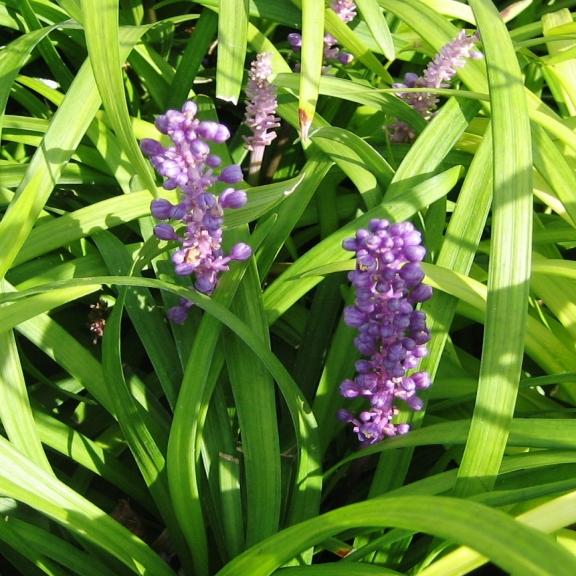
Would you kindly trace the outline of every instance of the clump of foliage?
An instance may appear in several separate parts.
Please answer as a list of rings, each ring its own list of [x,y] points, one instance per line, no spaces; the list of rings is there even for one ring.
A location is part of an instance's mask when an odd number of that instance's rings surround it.
[[[576,266],[572,264],[576,237],[575,32],[571,2],[380,0],[204,0],[191,2],[132,0],[0,0],[0,507],[0,572],[8,574],[198,576],[438,575],[492,573],[575,575],[576,427],[572,424],[576,397]]]

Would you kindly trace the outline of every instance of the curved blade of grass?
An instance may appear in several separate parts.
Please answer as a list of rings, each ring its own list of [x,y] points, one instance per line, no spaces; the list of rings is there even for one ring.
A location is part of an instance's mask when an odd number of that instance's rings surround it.
[[[101,99],[108,118],[115,131],[121,145],[131,162],[134,170],[151,194],[157,195],[155,182],[150,166],[145,160],[134,136],[125,95],[122,74],[123,55],[120,43],[121,37],[118,26],[118,0],[81,0],[81,5],[84,16],[83,25],[90,62]],[[142,33],[148,29],[143,27]]]
[[[114,413],[106,392],[101,365],[90,352],[57,323],[45,314],[40,314],[18,325],[15,329],[45,353],[50,358],[65,369],[69,374],[78,380],[95,399],[111,413]]]
[[[575,509],[576,501],[576,492],[571,492],[535,508],[517,517],[518,522],[537,529],[545,533],[552,533],[572,523],[571,511]],[[448,554],[424,569],[420,574],[424,576],[454,576],[472,571],[486,563],[487,559],[470,548],[462,547]]]
[[[88,235],[96,230],[105,230],[150,214],[150,196],[148,192],[139,191],[95,203],[37,226],[31,233],[15,260],[15,264],[21,264]],[[225,212],[225,227],[230,228],[251,222],[277,205],[290,196],[303,180],[301,175],[289,180],[247,189],[248,204],[242,208]],[[161,195],[173,201],[176,193]]]
[[[382,193],[378,189],[377,183],[385,190],[394,176],[394,171],[385,159],[369,144],[353,133],[338,127],[326,127],[315,130],[311,136],[312,141],[339,166],[349,178],[353,181],[360,192],[368,209],[373,208],[378,204],[382,197]]]
[[[163,313],[158,309],[152,296],[147,289],[129,289],[126,294],[126,309],[146,352],[164,392],[169,405],[172,409],[176,402],[181,375],[178,370],[179,362],[174,342],[166,324]],[[133,259],[121,241],[111,234],[106,232],[101,232],[93,237],[111,274],[117,273],[121,275],[129,275],[133,267]]]
[[[345,564],[341,562],[333,562],[323,565],[319,565],[282,568],[276,572],[278,576],[402,576],[399,572],[386,568],[363,563],[348,562]]]
[[[227,351],[226,362],[240,427],[245,474],[246,508],[246,545],[250,546],[277,532],[280,519],[281,505],[281,465],[274,383],[269,373],[237,337],[224,333],[222,337]],[[249,267],[230,309],[243,321],[248,322],[270,348],[268,330],[261,298],[261,288],[256,268],[253,263]]]
[[[570,575],[576,570],[576,558],[547,536],[532,528],[524,526],[506,514],[471,501],[435,496],[398,496],[394,498],[381,498],[343,507],[285,530],[244,553],[218,572],[218,576],[268,576],[288,560],[310,546],[338,533],[355,528],[397,527],[418,532],[424,532],[469,546],[487,556],[496,564],[509,572],[534,576],[551,573]]]
[[[59,453],[64,455],[85,468],[101,476],[119,488],[145,508],[150,508],[149,494],[136,474],[126,465],[112,455],[98,443],[42,411],[35,409],[34,416],[38,434],[43,443]]]
[[[306,273],[329,261],[342,260],[351,257],[340,245],[345,238],[353,235],[357,228],[367,225],[372,218],[385,218],[395,221],[405,220],[430,203],[444,196],[456,183],[460,174],[460,168],[456,167],[415,185],[408,193],[397,196],[394,200],[386,201],[340,229],[318,244],[297,260],[265,291],[264,300],[269,323],[273,323],[304,294],[321,281],[323,277],[303,277]]]
[[[14,446],[30,459],[47,472],[51,473],[51,467],[42,446],[34,421],[27,389],[13,332],[9,330],[3,330],[0,335],[0,419],[6,434]]]
[[[184,566],[191,567],[191,561],[173,509],[168,489],[165,458],[163,452],[165,448],[165,439],[158,438],[148,420],[143,413],[142,408],[131,394],[124,377],[120,349],[120,330],[122,313],[126,296],[126,289],[122,289],[110,316],[108,317],[102,343],[103,368],[106,385],[123,434],[149,490],[166,523],[173,544]]]
[[[48,311],[94,292],[94,287],[79,287],[81,288],[57,290],[44,294],[33,297],[30,301],[22,302],[17,302],[9,306],[3,307],[0,311],[0,334],[17,326],[21,323],[37,315]]]
[[[395,50],[392,36],[386,20],[382,12],[377,0],[356,0],[356,4],[374,39],[381,49],[385,57],[389,60],[395,60]]]
[[[293,188],[291,188],[290,197],[279,207],[276,221],[265,242],[256,252],[256,257],[260,274],[263,278],[267,274],[277,255],[308,206],[332,164],[329,160],[317,153],[310,153],[310,158],[302,169]],[[268,221],[260,221],[259,229],[267,225]]]
[[[552,63],[548,62],[542,69],[544,75],[555,99],[565,116],[573,116],[576,111],[576,84],[574,80],[574,75],[576,71],[576,63],[573,57],[575,46],[574,41],[566,40],[558,42],[547,42],[547,48],[552,60],[556,54],[563,60]],[[543,36],[554,36],[554,29],[565,24],[572,27],[572,16],[567,7],[553,12],[542,15]],[[565,57],[572,50],[572,58]]]
[[[237,104],[241,90],[247,46],[248,20],[248,0],[220,0],[219,4],[218,27],[218,47],[216,77],[216,97],[233,103]]]
[[[27,522],[14,518],[9,518],[5,520],[6,526],[28,543],[38,552],[77,574],[85,576],[101,576],[109,571],[109,568],[93,555],[89,555],[65,540],[53,534],[49,530],[45,530]],[[54,574],[60,575],[62,571],[58,570]]]
[[[298,106],[299,122],[302,140],[307,143],[309,130],[313,121],[317,104],[322,67],[324,44],[324,23],[325,11],[323,2],[315,0],[301,0],[302,20],[301,66],[299,88],[299,102]]]
[[[46,574],[49,576],[59,576],[60,570],[59,566],[41,552],[38,549],[34,544],[14,531],[12,525],[7,521],[3,521],[0,525],[0,540],[7,544],[12,549],[18,552],[25,559],[36,567],[37,571],[33,571],[34,575],[39,574]],[[28,575],[30,571],[21,571],[18,573]]]
[[[194,31],[189,40],[177,66],[168,93],[168,97],[166,103],[167,108],[181,107],[192,87],[193,81],[208,50],[217,32],[218,26],[218,16],[212,11],[204,9],[194,27]]]
[[[174,576],[173,571],[141,540],[79,494],[54,477],[42,470],[13,448],[4,438],[0,437],[0,489],[3,494],[22,502],[51,518],[66,528],[113,555],[135,573],[143,575],[152,572],[160,576]]]
[[[458,445],[465,444],[470,429],[470,420],[453,420],[432,425],[412,431],[407,435],[392,438],[368,448],[360,450],[344,458],[325,472],[324,477],[328,478],[343,466],[358,459],[371,455],[407,447],[428,446],[441,444]],[[525,419],[516,418],[512,423],[509,445],[525,448],[538,448],[556,450],[573,450],[576,443],[574,439],[574,433],[576,426],[572,420],[568,421],[564,419],[539,419],[535,418]],[[503,466],[503,472],[511,469]],[[408,489],[402,486],[398,491]],[[422,483],[430,481],[426,478]]]
[[[353,82],[342,78],[324,76],[320,78],[319,93],[323,95],[339,98],[375,107],[408,123],[418,134],[427,126],[426,121],[414,109],[398,98],[390,94],[375,89],[370,86]],[[279,73],[273,80],[274,85],[298,91],[300,78],[298,74]]]
[[[3,277],[12,264],[34,225],[38,215],[43,208],[61,173],[89,126],[101,103],[99,96],[95,88],[94,78],[89,62],[85,62],[77,74],[64,99],[53,118],[40,147],[36,151],[29,165],[25,177],[19,186],[15,196],[0,224],[0,277]],[[127,54],[131,47],[146,30],[138,28],[129,30],[123,36],[125,44],[122,48],[123,54]]]
[[[486,0],[471,0],[471,4],[482,35],[487,63],[492,115],[494,185],[491,250],[488,281],[488,296],[479,384],[472,425],[460,469],[456,489],[458,494],[470,494],[490,489],[494,484],[503,455],[514,410],[523,357],[529,289],[531,256],[532,200],[530,126],[522,77],[510,37],[494,5]],[[511,134],[520,145],[513,147],[509,145]]]
[[[569,217],[573,226],[576,226],[576,177],[566,157],[561,153],[556,144],[548,135],[544,129],[536,124],[532,124],[532,131],[534,165],[540,174],[552,188],[555,194],[561,202]]]
[[[66,88],[71,84],[73,77],[70,71],[54,47],[47,38],[43,38],[38,45],[38,51],[39,51],[55,79],[60,84]],[[42,26],[29,0],[21,0],[19,8],[28,26],[32,30],[40,30]]]
[[[574,356],[570,351],[570,347],[564,343],[549,329],[538,320],[529,316],[527,321],[526,344],[526,350],[534,360],[550,373],[573,372],[576,365]],[[484,321],[484,317],[487,289],[483,284],[450,271],[426,264],[422,265],[432,286],[449,293],[480,312],[471,316],[481,322]]]
[[[0,135],[1,137],[4,114],[7,101],[13,84],[20,70],[30,55],[32,51],[49,33],[57,28],[68,26],[72,26],[72,24],[57,24],[52,26],[30,32],[19,37],[13,41],[0,52]]]
[[[352,54],[369,69],[381,77],[385,82],[392,83],[393,79],[386,69],[374,55],[359,38],[339,17],[332,9],[326,9],[325,16],[326,29],[330,34],[334,36],[345,49]]]

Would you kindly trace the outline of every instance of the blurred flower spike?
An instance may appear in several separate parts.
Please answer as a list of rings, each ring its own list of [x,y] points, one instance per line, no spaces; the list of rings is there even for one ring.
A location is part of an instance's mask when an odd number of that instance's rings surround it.
[[[324,59],[326,63],[338,61],[345,65],[350,64],[354,58],[352,54],[340,50],[337,39],[329,33],[324,35]],[[356,16],[357,6],[353,0],[332,0],[330,7],[344,23],[350,23]],[[299,52],[303,41],[300,33],[290,33],[287,38],[290,45],[295,52]],[[325,67],[324,72],[328,71]]]
[[[469,35],[462,30],[454,40],[443,46],[426,68],[422,76],[412,73],[405,74],[404,82],[392,84],[394,88],[448,88],[458,69],[464,67],[468,59],[483,59],[483,54],[475,48],[479,38],[477,33]],[[437,108],[439,99],[437,95],[425,92],[404,93],[399,92],[397,96],[410,105],[426,120],[430,120]],[[409,142],[414,139],[415,134],[406,123],[398,121],[389,126],[390,138],[392,142]]]
[[[376,219],[370,222],[369,228],[358,230],[355,237],[344,241],[343,248],[356,253],[356,269],[348,275],[356,293],[355,303],[344,311],[345,322],[359,331],[354,344],[364,358],[356,362],[356,378],[343,381],[339,390],[345,398],[363,397],[370,402],[370,408],[355,416],[346,410],[339,411],[339,419],[351,423],[362,445],[371,445],[385,438],[407,433],[410,425],[393,423],[398,412],[397,401],[402,400],[411,410],[422,410],[423,404],[417,393],[431,384],[427,372],[414,372],[422,357],[426,356],[430,333],[427,327],[425,313],[415,309],[418,304],[432,298],[432,289],[423,283],[424,275],[420,264],[426,253],[420,234],[409,221],[393,224],[386,220]]]
[[[245,118],[244,123],[251,129],[251,135],[244,138],[248,149],[252,151],[257,147],[268,146],[277,135],[274,129],[280,126],[279,119],[276,115],[277,105],[277,89],[269,80],[272,75],[272,59],[270,53],[260,53],[252,63],[246,90],[247,99]]]
[[[211,152],[210,143],[223,143],[231,136],[227,126],[211,121],[202,121],[196,118],[197,106],[193,101],[187,101],[181,110],[170,110],[156,119],[156,128],[171,139],[171,145],[166,147],[154,139],[143,139],[140,144],[142,150],[149,158],[158,173],[165,178],[163,186],[168,190],[179,188],[179,203],[174,205],[165,199],[155,199],[151,205],[152,216],[162,222],[155,227],[154,232],[158,239],[177,242],[179,247],[172,256],[176,274],[183,276],[194,276],[194,288],[203,294],[211,294],[216,287],[220,274],[229,269],[228,264],[234,260],[247,260],[251,255],[251,247],[242,243],[234,245],[227,256],[222,248],[223,209],[243,207],[247,200],[245,192],[229,186],[218,196],[210,191],[216,183],[235,184],[243,180],[240,167],[232,164],[220,170],[221,158]],[[169,310],[168,317],[176,323],[184,323],[192,303],[183,299],[179,305]]]

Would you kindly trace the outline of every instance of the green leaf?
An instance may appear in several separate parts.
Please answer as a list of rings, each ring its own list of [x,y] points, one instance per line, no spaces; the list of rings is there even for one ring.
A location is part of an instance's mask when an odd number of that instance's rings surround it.
[[[330,97],[343,99],[375,107],[406,122],[419,133],[426,125],[426,121],[414,109],[398,98],[390,94],[379,91],[368,85],[362,84],[339,78],[323,76],[320,80],[319,93]],[[273,81],[275,85],[293,90],[299,90],[299,75],[282,73],[276,76]]]
[[[52,119],[41,145],[36,151],[30,163],[25,177],[19,186],[15,196],[0,224],[0,277],[3,277],[12,264],[35,224],[37,218],[58,180],[61,173],[89,126],[101,103],[95,85],[90,63],[86,61],[78,72],[63,101]],[[128,31],[123,38],[126,44],[122,49],[124,54],[128,53],[132,44],[146,31],[139,28]]]
[[[285,530],[239,556],[218,572],[218,576],[268,576],[290,559],[307,548],[324,540],[329,537],[354,528],[373,528],[396,527],[417,532],[423,532],[471,547],[486,556],[494,563],[510,573],[538,576],[545,574],[571,575],[576,569],[576,558],[546,535],[534,529],[524,526],[504,513],[471,501],[435,496],[397,496],[393,498],[380,498],[343,507]]]
[[[36,429],[26,386],[14,335],[10,329],[0,332],[0,419],[6,434],[14,446],[40,467],[51,473],[51,467],[45,454]]]
[[[378,75],[386,82],[392,83],[393,79],[386,69],[369,49],[365,45],[360,39],[339,17],[333,10],[327,9],[325,14],[326,30],[336,38],[342,46],[354,56],[369,69]]]
[[[150,192],[155,195],[156,191],[155,181],[150,168],[143,156],[134,136],[125,96],[122,70],[124,46],[121,50],[121,37],[118,25],[118,0],[80,0],[84,16],[83,23],[90,63],[103,105],[111,125],[114,129],[122,147],[133,165],[133,169]],[[142,33],[147,29],[143,28]]]
[[[151,571],[159,576],[174,576],[174,572],[142,541],[82,496],[72,490],[62,482],[41,469],[16,450],[4,439],[0,436],[0,491],[5,495],[13,498],[44,514],[92,544],[108,552],[123,563],[134,573],[144,575]]]
[[[384,189],[388,186],[394,175],[393,169],[383,157],[369,144],[351,132],[337,127],[326,127],[315,130],[311,136],[312,141],[339,166],[342,171],[353,181],[361,194],[367,208],[374,208],[381,200]]]
[[[218,30],[218,47],[216,78],[216,97],[236,105],[240,94],[241,90],[247,46],[248,24],[248,0],[220,0],[219,5]]]
[[[455,184],[460,174],[460,168],[456,167],[416,185],[406,194],[400,194],[366,213],[343,227],[315,246],[299,259],[266,289],[264,298],[269,324],[273,323],[304,294],[321,281],[321,277],[305,277],[305,273],[329,262],[342,260],[351,256],[340,245],[345,238],[353,235],[356,229],[366,225],[373,218],[387,218],[393,221],[400,221],[408,219],[417,211],[435,200],[444,196]]]
[[[378,0],[356,0],[356,4],[374,39],[380,47],[385,57],[389,60],[395,60],[395,50],[392,36],[385,18],[377,1]]]
[[[487,65],[492,117],[494,185],[490,263],[488,279],[488,299],[478,391],[470,435],[459,471],[458,494],[468,494],[492,488],[501,463],[514,410],[523,357],[530,275],[532,218],[532,156],[530,142],[530,124],[521,73],[510,37],[493,4],[487,0],[470,0],[482,35]],[[509,147],[510,133],[514,133],[521,145]]]
[[[301,58],[301,68],[299,86],[299,122],[302,139],[305,143],[308,139],[308,134],[314,118],[318,97],[323,58],[324,42],[324,22],[325,12],[323,3],[316,0],[301,0],[302,14],[302,35]]]
[[[57,28],[70,25],[56,24],[56,25],[30,32],[21,36],[13,41],[0,52],[0,74],[2,78],[0,85],[0,137],[1,135],[5,108],[13,84],[18,74],[20,69],[24,64],[32,51],[40,41],[46,37],[49,33]]]
[[[165,457],[163,452],[166,448],[166,438],[161,437],[153,425],[153,422],[130,392],[123,374],[120,345],[120,328],[126,293],[126,289],[122,289],[107,321],[102,343],[103,369],[108,393],[123,434],[149,490],[167,526],[171,540],[183,564],[189,568],[191,562],[182,533],[176,519],[168,489]]]
[[[194,31],[183,52],[180,60],[176,68],[168,93],[168,98],[166,104],[167,108],[181,107],[192,87],[193,82],[203,60],[217,32],[218,22],[218,16],[210,10],[205,9],[200,16],[195,26]]]
[[[274,383],[269,373],[248,348],[235,336],[224,333],[223,340],[226,350],[226,362],[239,422],[245,475],[246,509],[246,545],[250,546],[277,532],[280,519],[281,497],[281,465]],[[250,323],[270,349],[268,330],[262,303],[260,283],[254,263],[249,268],[230,309],[241,319]]]

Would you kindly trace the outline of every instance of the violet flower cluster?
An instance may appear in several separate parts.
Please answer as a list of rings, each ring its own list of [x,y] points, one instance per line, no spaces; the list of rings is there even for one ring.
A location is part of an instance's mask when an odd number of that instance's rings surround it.
[[[345,65],[351,63],[353,59],[353,55],[349,53],[340,50],[336,38],[330,34],[326,33],[324,37],[324,61],[329,62],[338,61]],[[351,22],[356,16],[356,3],[352,0],[334,0],[330,3],[332,9],[344,23]],[[292,33],[288,35],[288,42],[294,51],[299,51],[301,47],[302,41],[301,33]]]
[[[210,151],[210,143],[224,143],[231,135],[226,126],[212,121],[201,121],[196,118],[197,107],[194,102],[188,100],[180,110],[170,110],[157,118],[155,124],[159,131],[170,137],[171,145],[165,148],[159,141],[148,139],[141,140],[141,149],[150,159],[157,172],[165,178],[163,186],[168,190],[178,188],[180,192],[179,203],[175,205],[165,199],[155,199],[151,205],[152,216],[162,222],[154,227],[154,233],[159,239],[178,242],[179,247],[172,255],[175,272],[181,276],[194,276],[194,288],[203,294],[211,294],[215,288],[220,274],[227,270],[229,262],[247,260],[251,254],[251,249],[247,244],[237,243],[226,256],[222,248],[223,208],[241,208],[246,202],[246,193],[230,186],[217,196],[209,190],[218,182],[232,184],[240,182],[243,177],[239,166],[232,164],[220,170],[221,159]],[[168,313],[169,318],[176,323],[184,323],[192,303],[183,298],[179,305],[170,309]]]
[[[277,134],[273,129],[280,126],[279,119],[276,115],[277,105],[277,89],[268,81],[272,74],[271,57],[270,53],[260,53],[251,65],[246,91],[248,99],[246,106],[245,123],[251,130],[252,134],[244,138],[248,149],[253,152],[256,147],[264,147],[270,144]]]
[[[431,384],[427,372],[412,372],[427,353],[426,344],[431,337],[427,327],[425,313],[416,309],[417,304],[428,300],[432,295],[432,289],[423,283],[424,275],[420,264],[426,253],[420,234],[409,221],[393,224],[386,220],[376,219],[370,222],[368,229],[359,229],[355,236],[344,241],[343,248],[356,253],[356,269],[348,274],[356,293],[355,304],[344,310],[344,320],[348,325],[358,329],[355,345],[364,358],[356,362],[356,375],[354,379],[347,379],[340,385],[340,393],[347,398],[363,397],[370,402],[370,408],[359,413],[357,417],[346,410],[339,411],[339,419],[351,423],[362,445],[371,445],[387,437],[407,433],[410,425],[393,423],[398,412],[397,402],[402,399],[410,409],[417,411],[424,406],[417,393]]]
[[[404,82],[392,84],[394,88],[448,88],[458,69],[463,67],[469,59],[483,59],[483,54],[474,48],[479,39],[477,34],[468,35],[462,30],[454,40],[442,47],[440,51],[428,65],[421,76],[414,73],[405,74]],[[398,96],[410,105],[424,118],[428,120],[432,117],[437,107],[439,99],[437,95],[424,92],[418,93],[398,93]],[[416,135],[406,123],[399,121],[389,126],[390,138],[392,142],[410,142]]]

